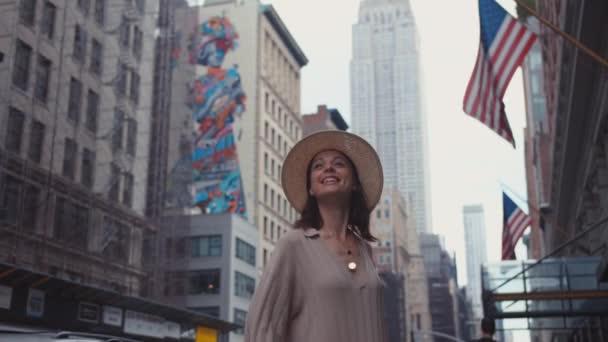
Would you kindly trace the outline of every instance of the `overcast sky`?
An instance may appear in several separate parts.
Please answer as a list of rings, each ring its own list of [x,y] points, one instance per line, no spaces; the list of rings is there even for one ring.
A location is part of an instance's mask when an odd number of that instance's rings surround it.
[[[523,198],[526,196],[522,132],[525,122],[525,108],[521,73],[519,69],[510,84],[504,102],[517,144],[517,150],[480,123],[462,113],[461,106],[463,95],[477,55],[479,33],[477,7],[477,1],[411,0],[420,38],[424,101],[429,125],[433,231],[444,236],[447,249],[456,253],[460,285],[466,284],[466,267],[462,207],[467,204],[483,204],[485,211],[488,257],[490,261],[500,261],[501,243],[501,183],[505,184]],[[302,69],[302,113],[313,113],[319,103],[338,108],[350,123],[349,65],[351,57],[352,25],[357,19],[359,0],[267,0],[262,2],[273,4],[288,28],[311,62]],[[510,0],[498,0],[509,12],[515,13],[515,3]],[[518,255],[523,256],[523,249],[519,248]]]

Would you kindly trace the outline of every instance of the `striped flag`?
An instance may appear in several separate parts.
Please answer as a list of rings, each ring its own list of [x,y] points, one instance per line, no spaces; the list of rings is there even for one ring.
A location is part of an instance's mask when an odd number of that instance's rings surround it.
[[[512,132],[505,113],[502,100],[508,84],[517,68],[521,63],[532,46],[536,38],[535,34],[510,15],[494,0],[479,0],[480,32],[480,45],[476,62],[473,73],[469,81],[464,98],[463,107],[464,112],[477,119],[511,143],[515,146]]]
[[[515,259],[515,253],[514,249],[518,241],[522,236],[527,227],[531,224],[531,218],[521,209],[503,192],[503,228],[502,251],[502,260],[506,260]]]

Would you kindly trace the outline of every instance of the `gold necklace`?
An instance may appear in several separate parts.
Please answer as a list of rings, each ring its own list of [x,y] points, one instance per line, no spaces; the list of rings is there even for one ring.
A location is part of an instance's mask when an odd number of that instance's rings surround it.
[[[358,266],[356,262],[355,261],[352,261],[348,262],[347,267],[350,272],[355,272]],[[347,255],[352,256],[352,251],[341,241],[336,237],[336,239],[341,246],[346,250],[347,254]],[[356,234],[353,230],[353,228],[349,225],[348,224],[347,229],[349,232],[350,230],[352,234],[356,236]]]
[[[354,261],[350,261],[347,265],[349,271],[351,272],[355,272],[357,268],[357,263]],[[351,250],[347,247],[341,242],[340,242],[345,248],[347,252],[347,255],[351,256],[352,254]],[[352,228],[349,224],[347,227],[347,230],[352,232]],[[346,237],[348,236],[347,234]]]

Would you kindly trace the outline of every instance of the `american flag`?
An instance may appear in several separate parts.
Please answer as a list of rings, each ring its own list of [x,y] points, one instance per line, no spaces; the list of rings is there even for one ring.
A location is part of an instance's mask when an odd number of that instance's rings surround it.
[[[535,41],[536,35],[509,14],[494,0],[479,0],[480,32],[480,45],[476,62],[473,73],[469,81],[464,98],[463,105],[464,112],[477,119],[511,143],[515,146],[512,132],[505,113],[502,100],[508,84],[517,68],[523,60]]]
[[[515,253],[514,248],[526,229],[531,223],[530,217],[519,208],[508,195],[503,192],[503,228],[502,251],[502,260],[506,260],[515,259]]]

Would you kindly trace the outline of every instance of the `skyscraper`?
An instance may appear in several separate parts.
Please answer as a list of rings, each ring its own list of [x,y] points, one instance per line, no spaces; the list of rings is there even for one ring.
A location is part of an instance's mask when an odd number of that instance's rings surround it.
[[[482,300],[481,295],[481,264],[487,263],[486,241],[484,211],[482,205],[468,205],[463,208],[465,235],[467,271],[468,292],[467,293],[472,304],[474,317],[476,320],[483,316]]]
[[[428,232],[431,226],[430,217],[430,195],[428,175],[428,154],[426,128],[426,120],[421,99],[418,46],[418,39],[415,21],[408,0],[363,0],[360,5],[358,22],[353,25],[353,55],[351,63],[351,106],[353,131],[368,140],[377,150],[383,164],[386,185],[397,187],[404,197],[411,202],[417,218],[416,226],[418,232]]]

